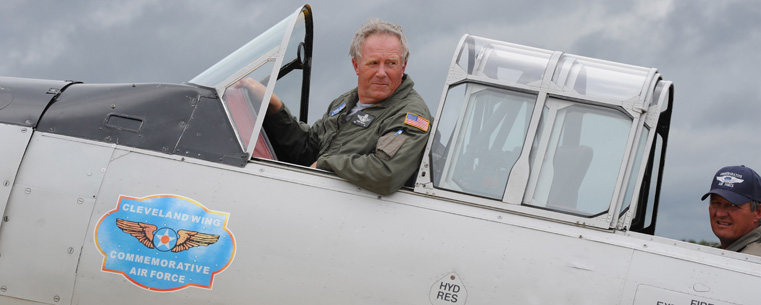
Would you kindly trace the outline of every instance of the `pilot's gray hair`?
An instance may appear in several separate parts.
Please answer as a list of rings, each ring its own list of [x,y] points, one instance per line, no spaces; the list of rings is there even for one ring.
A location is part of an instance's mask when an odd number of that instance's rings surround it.
[[[400,25],[382,21],[376,18],[368,19],[356,33],[350,45],[349,55],[355,60],[359,60],[362,56],[361,52],[361,48],[367,37],[373,34],[383,34],[396,36],[400,40],[402,51],[403,63],[407,62],[409,55],[409,50],[406,38]]]

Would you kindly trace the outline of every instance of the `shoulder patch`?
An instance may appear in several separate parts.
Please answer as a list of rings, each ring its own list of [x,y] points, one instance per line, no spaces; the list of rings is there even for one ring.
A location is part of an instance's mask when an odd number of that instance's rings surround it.
[[[429,121],[415,114],[408,112],[405,119],[404,124],[406,124],[417,128],[424,131],[425,132],[427,132],[429,127]]]
[[[330,114],[331,117],[336,115],[337,114],[346,107],[346,103],[345,101],[331,111]]]

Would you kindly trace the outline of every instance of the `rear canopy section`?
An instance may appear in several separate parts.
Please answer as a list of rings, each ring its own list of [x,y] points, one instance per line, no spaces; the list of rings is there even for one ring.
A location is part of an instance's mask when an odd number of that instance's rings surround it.
[[[434,135],[429,143],[416,185],[415,191],[600,228],[630,228],[653,234],[655,217],[653,209],[657,201],[671,109],[673,87],[671,82],[663,80],[657,70],[529,47],[467,35],[462,40],[451,63],[445,91],[439,105]]]

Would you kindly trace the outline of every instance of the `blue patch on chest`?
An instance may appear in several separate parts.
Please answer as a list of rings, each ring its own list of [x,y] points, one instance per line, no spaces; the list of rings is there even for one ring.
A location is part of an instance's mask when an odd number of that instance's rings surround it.
[[[346,102],[344,102],[342,103],[331,111],[330,114],[331,117],[334,116],[342,111],[346,106]]]

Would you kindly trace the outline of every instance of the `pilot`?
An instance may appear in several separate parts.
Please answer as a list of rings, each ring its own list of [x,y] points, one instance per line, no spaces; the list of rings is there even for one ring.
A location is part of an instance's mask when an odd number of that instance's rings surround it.
[[[709,215],[713,232],[720,239],[720,247],[727,250],[761,256],[761,229],[758,224],[761,217],[761,209],[759,205],[761,201],[761,178],[753,169],[742,166],[728,166],[721,169],[717,172],[712,182],[710,191],[702,196],[702,201],[710,196]]]
[[[322,117],[311,126],[297,120],[276,95],[272,96],[264,123],[264,127],[280,160],[331,171],[360,187],[382,195],[388,195],[398,190],[417,171],[429,135],[432,117],[423,99],[414,89],[414,82],[405,72],[409,51],[407,42],[400,26],[376,19],[372,19],[365,22],[355,35],[350,47],[349,53],[357,78],[357,87],[341,95],[332,102]]]

